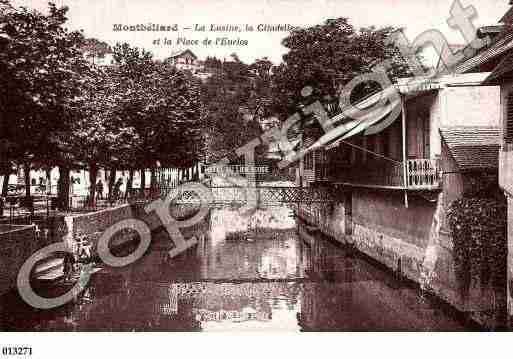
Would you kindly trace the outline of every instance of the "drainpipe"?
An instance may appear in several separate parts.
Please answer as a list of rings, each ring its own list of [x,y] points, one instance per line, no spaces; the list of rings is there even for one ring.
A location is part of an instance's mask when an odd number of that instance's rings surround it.
[[[407,189],[408,185],[408,175],[407,177],[408,170],[407,165],[408,167],[407,158],[407,151],[406,144],[407,146],[406,133],[406,102],[404,96],[400,95],[401,96],[402,118],[402,151],[403,161],[404,193],[404,204],[407,209],[409,207],[408,198],[408,193]]]

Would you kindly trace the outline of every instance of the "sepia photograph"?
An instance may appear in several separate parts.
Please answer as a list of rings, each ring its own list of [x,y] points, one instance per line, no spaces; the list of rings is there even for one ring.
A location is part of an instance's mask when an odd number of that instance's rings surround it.
[[[247,333],[274,337],[299,332],[289,343],[297,349],[307,337],[345,345],[353,334],[390,344],[388,335],[403,335],[404,346],[426,346],[426,332],[466,337],[469,342],[504,336],[513,330],[513,0],[65,0],[0,0],[0,357],[90,357],[99,353],[97,335],[108,332],[115,336],[124,357],[141,357],[151,341],[177,348],[184,332],[218,333],[220,340]],[[237,343],[243,353],[269,349],[250,340]],[[206,347],[209,335],[194,338],[197,347]],[[412,333],[424,333],[416,344],[405,339]],[[162,347],[147,356],[164,356]],[[338,355],[328,351],[311,355]]]

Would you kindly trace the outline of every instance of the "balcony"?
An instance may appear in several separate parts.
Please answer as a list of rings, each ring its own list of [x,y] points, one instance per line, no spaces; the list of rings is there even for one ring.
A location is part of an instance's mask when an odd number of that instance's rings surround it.
[[[439,163],[439,161],[435,159],[414,159],[407,161],[407,189],[416,190],[435,190],[441,188],[441,173]]]
[[[423,190],[437,190],[441,187],[440,168],[438,160],[430,159],[413,159],[407,161],[406,170],[406,182],[405,179],[404,167],[402,162],[376,161],[369,161],[364,164],[360,164],[349,166],[340,166],[337,168],[328,168],[327,171],[330,182],[340,183],[348,186],[361,187],[392,189]]]

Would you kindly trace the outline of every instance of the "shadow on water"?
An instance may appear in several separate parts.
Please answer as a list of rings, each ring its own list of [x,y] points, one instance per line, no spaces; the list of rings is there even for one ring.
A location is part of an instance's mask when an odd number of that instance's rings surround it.
[[[24,303],[15,292],[5,295],[1,302],[1,329],[7,331],[99,331],[243,331],[247,330],[338,331],[428,331],[453,331],[468,330],[455,315],[431,298],[421,296],[417,288],[351,249],[316,235],[313,241],[300,239],[298,226],[289,207],[275,207],[258,210],[250,216],[241,216],[235,208],[214,208],[205,221],[184,233],[186,238],[196,236],[199,244],[177,257],[170,259],[166,252],[172,247],[170,237],[163,231],[154,234],[151,247],[143,257],[132,265],[122,268],[104,267],[93,275],[85,291],[72,302],[52,310],[36,310]],[[69,287],[61,283],[39,284],[38,292],[49,297],[66,291]],[[127,254],[136,248],[126,248],[119,255]]]

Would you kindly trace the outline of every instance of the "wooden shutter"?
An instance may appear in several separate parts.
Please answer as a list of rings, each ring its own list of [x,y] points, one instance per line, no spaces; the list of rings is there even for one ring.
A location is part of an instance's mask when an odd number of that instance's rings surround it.
[[[508,94],[507,100],[506,117],[505,122],[504,135],[505,143],[509,144],[513,144],[513,91]]]

